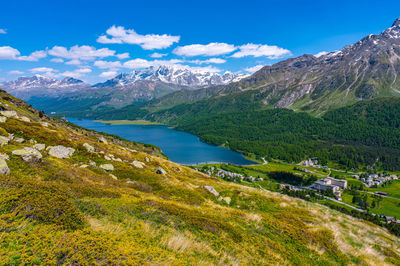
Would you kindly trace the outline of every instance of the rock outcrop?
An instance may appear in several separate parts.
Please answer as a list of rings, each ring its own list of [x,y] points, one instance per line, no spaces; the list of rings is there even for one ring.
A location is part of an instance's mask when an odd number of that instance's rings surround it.
[[[41,153],[37,150],[29,147],[24,147],[23,149],[15,150],[12,152],[14,155],[21,156],[22,159],[26,162],[37,162],[43,157]]]
[[[106,171],[112,171],[114,170],[114,166],[111,164],[100,164],[102,165],[98,166]]]
[[[87,151],[91,153],[95,152],[95,148],[89,144],[88,143],[84,143],[83,146]]]
[[[215,189],[213,186],[203,186],[203,188],[204,188],[209,192],[215,196],[218,197],[219,195],[219,194]]]
[[[10,173],[10,169],[9,169],[7,164],[5,160],[6,159],[0,158],[0,174],[5,175],[9,174]]]
[[[165,175],[167,172],[161,167],[159,167],[156,171],[157,174]]]
[[[65,147],[61,145],[56,146],[50,147],[49,152],[48,150],[49,155],[54,157],[63,159],[68,158],[73,155],[73,154],[75,151],[75,149],[70,147]]]
[[[145,163],[135,160],[130,164],[137,168],[143,168],[145,165]]]

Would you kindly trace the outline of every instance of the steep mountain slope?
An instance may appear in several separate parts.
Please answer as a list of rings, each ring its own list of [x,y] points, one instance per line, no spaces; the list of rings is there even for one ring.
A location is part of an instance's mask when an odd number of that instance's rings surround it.
[[[260,109],[272,107],[281,107],[310,112],[319,115],[329,110],[348,105],[362,100],[380,97],[400,97],[400,81],[397,77],[400,72],[400,18],[394,22],[392,26],[378,35],[370,35],[351,45],[347,46],[340,50],[318,57],[307,55],[289,59],[261,69],[251,76],[225,86],[211,87],[189,92],[178,92],[167,95],[148,104],[146,108],[151,111],[169,108],[168,114],[171,118],[178,116],[177,112],[185,108],[191,110],[194,115],[206,105],[209,113],[215,113],[226,112],[225,107],[229,106],[229,111],[233,109],[244,111],[238,103],[246,101]],[[181,104],[190,104],[185,107],[181,106],[176,109],[170,108]],[[165,116],[164,112],[159,116]],[[158,116],[157,112],[154,117]]]
[[[9,117],[0,124],[1,143],[0,174],[0,264],[9,264],[171,264],[348,264],[352,263],[378,265],[400,263],[400,240],[380,227],[342,214],[320,205],[262,190],[221,181],[164,159],[156,147],[127,141],[104,135],[49,118],[1,90],[0,95],[1,115]]]
[[[105,82],[96,84],[92,86],[67,77],[62,81],[39,76],[20,78],[13,82],[0,83],[2,87],[13,95],[23,97],[40,110],[44,110],[49,113],[52,112],[67,114],[89,112],[104,108],[121,108],[132,103],[136,104],[146,102],[150,100],[158,98],[173,92],[183,90],[192,90],[208,86],[226,84],[239,80],[247,75],[235,74],[227,72],[223,74],[190,70],[186,68],[171,66],[159,66],[139,70],[135,70],[130,73],[123,73]]]

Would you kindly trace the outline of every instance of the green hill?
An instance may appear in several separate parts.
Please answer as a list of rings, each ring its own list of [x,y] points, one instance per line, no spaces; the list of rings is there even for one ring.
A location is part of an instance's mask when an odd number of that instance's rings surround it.
[[[0,157],[0,263],[4,265],[25,264],[130,264],[322,264],[337,265],[354,263],[361,264],[400,264],[400,240],[381,227],[350,217],[317,204],[258,189],[218,180],[165,159],[158,149],[151,145],[130,142],[111,136],[83,129],[48,117],[2,91],[0,95],[1,115],[9,117],[0,124],[1,143]]]

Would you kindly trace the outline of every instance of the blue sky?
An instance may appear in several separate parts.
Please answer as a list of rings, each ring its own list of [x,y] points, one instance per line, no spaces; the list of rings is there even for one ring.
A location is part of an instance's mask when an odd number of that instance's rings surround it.
[[[303,1],[164,1],[99,1],[61,1],[15,1],[2,1],[0,12],[0,80],[11,80],[23,75],[42,74],[57,78],[73,76],[92,83],[107,79],[120,72],[126,72],[151,65],[172,64],[197,70],[244,72],[255,70],[256,66],[271,64],[289,57],[298,56],[305,53],[314,54],[324,51],[334,51],[354,42],[371,33],[376,34],[389,27],[400,14],[400,1]]]

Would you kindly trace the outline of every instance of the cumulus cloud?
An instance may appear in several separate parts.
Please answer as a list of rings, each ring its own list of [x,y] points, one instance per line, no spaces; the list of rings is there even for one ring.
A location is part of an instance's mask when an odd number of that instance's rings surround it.
[[[7,33],[5,29],[1,29],[0,27],[0,34],[6,34]]]
[[[191,57],[196,56],[216,56],[230,53],[236,50],[235,46],[230,44],[222,43],[212,43],[205,45],[199,44],[195,44],[183,46],[180,46],[174,49],[173,52],[174,54],[182,56],[187,56]]]
[[[189,63],[198,64],[222,64],[226,62],[226,60],[225,59],[217,58],[209,58],[211,59],[203,60],[194,60],[188,61]]]
[[[259,70],[263,67],[265,66],[261,65],[256,65],[256,66],[245,68],[245,71],[252,73],[253,73]]]
[[[150,55],[150,57],[155,58],[159,58],[169,55],[166,53],[154,53]]]
[[[292,53],[288,50],[277,46],[273,46],[257,44],[253,44],[249,44],[238,46],[239,50],[231,56],[235,58],[240,58],[248,56],[258,57],[262,57],[264,56],[270,59],[276,59],[284,56],[288,56]]]
[[[54,58],[50,60],[51,62],[62,63],[64,62],[64,60],[60,58]]]
[[[317,58],[327,54],[329,53],[325,51],[322,51],[314,55],[316,58],[317,56]]]
[[[80,65],[83,63],[78,59],[74,59],[69,61],[68,61],[64,64],[71,65]]]
[[[120,54],[117,54],[116,56],[117,58],[123,60],[121,59],[126,59],[130,57],[129,54],[130,53],[124,53]]]
[[[18,50],[13,48],[9,46],[3,46],[1,47],[0,48],[0,59],[7,60],[16,60],[20,53]]]
[[[52,68],[44,67],[35,67],[37,68],[33,68],[29,70],[30,72],[35,73],[53,72],[54,72],[58,71]]]
[[[89,68],[81,68],[71,71],[66,71],[62,73],[60,73],[60,76],[67,77],[78,78],[82,78],[80,77],[86,76],[84,75],[93,71]]]
[[[179,42],[181,36],[174,36],[165,34],[161,35],[153,34],[141,35],[137,33],[132,29],[126,29],[121,26],[116,26],[114,25],[107,30],[105,35],[101,35],[97,40],[97,42],[106,44],[113,43],[120,44],[124,43],[131,44],[135,44],[141,46],[144,50],[163,49],[169,47],[174,43]]]
[[[113,69],[115,70],[122,67],[122,65],[120,61],[107,61],[99,60],[94,62],[94,66],[95,66],[102,69]]]
[[[20,56],[16,59],[23,61],[38,61],[43,58],[47,57],[47,52],[42,50],[40,51],[36,51],[32,53],[28,56]]]
[[[7,72],[7,74],[12,75],[19,75],[24,74],[24,72],[17,70],[14,70]]]
[[[117,74],[117,72],[115,71],[105,71],[107,72],[103,72],[98,76],[100,77],[108,79],[115,77]]]
[[[81,46],[76,45],[68,49],[65,47],[59,46],[55,46],[50,50],[48,52],[51,56],[59,57],[72,60],[77,59],[87,61],[95,60],[97,58],[102,58],[106,57],[113,56],[115,55],[115,51],[107,48],[96,49],[95,47],[85,45]]]
[[[184,61],[178,59],[164,60],[157,60],[149,61],[145,59],[142,59],[138,58],[136,59],[130,60],[124,63],[123,66],[127,68],[134,69],[151,67],[151,66],[170,65],[175,65]]]

